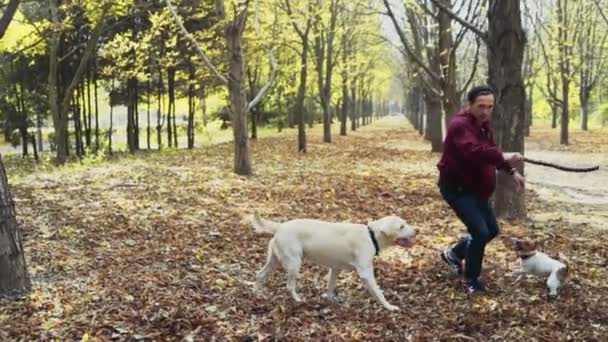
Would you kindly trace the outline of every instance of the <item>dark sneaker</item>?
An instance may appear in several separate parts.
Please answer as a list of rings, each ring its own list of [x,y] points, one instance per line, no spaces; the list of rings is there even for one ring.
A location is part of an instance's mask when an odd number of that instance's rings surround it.
[[[463,266],[462,261],[459,260],[453,256],[451,250],[449,249],[445,249],[447,250],[442,251],[440,255],[441,259],[446,263],[451,273],[458,274],[462,274],[463,272]]]
[[[466,291],[470,294],[477,294],[484,293],[486,292],[486,288],[484,284],[480,281],[477,279],[473,280],[467,280],[465,281],[465,285]]]

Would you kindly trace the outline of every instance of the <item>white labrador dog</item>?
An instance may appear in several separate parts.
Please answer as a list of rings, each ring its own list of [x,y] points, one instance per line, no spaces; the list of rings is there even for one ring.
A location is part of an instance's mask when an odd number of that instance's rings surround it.
[[[296,291],[296,280],[303,257],[318,264],[329,267],[328,288],[324,296],[333,301],[339,301],[335,294],[336,280],[341,270],[356,270],[372,296],[388,310],[398,310],[397,306],[389,304],[375,281],[373,263],[374,256],[381,250],[394,245],[405,247],[412,247],[415,239],[416,231],[401,218],[394,216],[388,216],[368,223],[368,225],[348,223],[334,223],[310,219],[298,219],[280,223],[263,219],[254,213],[253,224],[256,232],[275,234],[269,243],[267,261],[263,268],[257,274],[255,287],[256,291],[260,291],[264,283],[280,263],[287,272],[287,287],[291,296],[296,302],[300,302],[301,298]]]

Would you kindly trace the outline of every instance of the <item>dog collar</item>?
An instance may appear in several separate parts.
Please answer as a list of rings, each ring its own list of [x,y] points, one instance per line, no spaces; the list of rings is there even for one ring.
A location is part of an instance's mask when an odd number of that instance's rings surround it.
[[[371,239],[375,248],[375,255],[377,256],[379,252],[379,247],[377,239],[376,240],[375,235],[371,228],[368,225],[368,231]]]
[[[522,260],[526,260],[530,258],[536,254],[537,253],[534,253],[530,254],[522,254],[524,255],[520,254],[519,256]]]

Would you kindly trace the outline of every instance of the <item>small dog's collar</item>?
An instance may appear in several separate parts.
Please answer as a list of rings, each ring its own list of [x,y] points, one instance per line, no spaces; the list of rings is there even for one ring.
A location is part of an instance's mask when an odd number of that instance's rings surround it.
[[[369,234],[375,248],[375,255],[377,256],[379,252],[379,247],[377,239],[376,240],[375,235],[371,228],[368,226],[367,226]]]
[[[526,260],[535,255],[537,253],[535,252],[531,254],[521,254],[517,255],[523,260]]]

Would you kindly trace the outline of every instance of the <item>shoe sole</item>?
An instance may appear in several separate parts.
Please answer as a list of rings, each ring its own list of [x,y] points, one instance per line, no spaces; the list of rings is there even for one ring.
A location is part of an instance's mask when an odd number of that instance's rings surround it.
[[[445,256],[444,252],[440,252],[440,257],[443,262],[447,265],[451,273],[457,275],[461,275],[463,272],[462,267],[455,265],[452,262],[448,260],[447,256]]]

